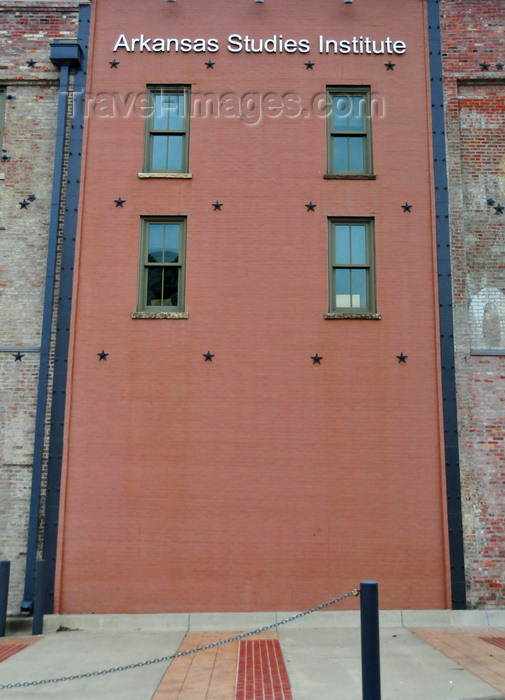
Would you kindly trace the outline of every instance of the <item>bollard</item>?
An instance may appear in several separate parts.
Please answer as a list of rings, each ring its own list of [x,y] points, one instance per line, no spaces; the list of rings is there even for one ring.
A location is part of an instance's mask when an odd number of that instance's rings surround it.
[[[9,587],[10,567],[10,561],[0,561],[0,637],[4,637],[6,632],[6,625]]]
[[[362,680],[363,700],[381,700],[380,659],[379,624],[378,583],[373,581],[363,581],[360,585],[361,634]]]
[[[33,610],[32,635],[39,635],[43,633],[44,602],[45,576],[45,560],[38,560],[36,563],[35,590]]]

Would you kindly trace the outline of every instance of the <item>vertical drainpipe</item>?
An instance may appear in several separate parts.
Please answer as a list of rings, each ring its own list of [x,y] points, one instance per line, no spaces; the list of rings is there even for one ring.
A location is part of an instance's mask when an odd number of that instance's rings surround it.
[[[451,266],[448,193],[443,85],[439,0],[428,0],[428,16],[432,104],[433,144],[437,241],[437,256],[439,299],[441,365],[445,453],[449,551],[451,575],[452,609],[466,609],[466,593],[459,456],[453,325],[452,281]]]
[[[86,63],[91,7],[83,4],[79,9],[79,28],[77,42],[54,42],[51,46],[50,60],[61,69],[57,118],[57,124],[46,275],[42,323],[40,363],[35,426],[34,452],[24,591],[21,614],[30,614],[33,610],[35,575],[42,483],[43,459],[49,374],[57,250],[65,159],[70,68],[75,68],[73,92],[84,92],[86,81]],[[61,469],[67,360],[76,229],[83,122],[83,113],[72,114],[70,145],[68,160],[69,179],[66,190],[66,208],[63,223],[62,260],[60,275],[60,293],[57,305],[58,318],[54,350],[54,366],[48,463],[43,555],[46,560],[46,599],[44,612],[53,612],[57,528]],[[78,173],[75,181],[70,180],[72,171]],[[72,212],[68,205],[72,201]]]

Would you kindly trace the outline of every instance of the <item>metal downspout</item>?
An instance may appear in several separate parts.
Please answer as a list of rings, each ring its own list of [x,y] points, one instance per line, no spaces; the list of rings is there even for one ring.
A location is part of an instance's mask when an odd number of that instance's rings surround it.
[[[26,561],[24,594],[21,609],[21,614],[31,614],[33,607],[38,536],[39,532],[39,516],[42,486],[43,455],[46,430],[46,415],[50,366],[51,336],[53,313],[58,237],[62,200],[62,189],[64,168],[70,69],[73,65],[80,67],[82,58],[82,52],[78,42],[60,42],[51,45],[51,61],[61,67],[60,78],[52,191],[45,288],[41,336],[39,375],[35,427],[34,450]],[[57,401],[58,396],[52,400]]]
[[[437,242],[437,257],[439,300],[441,372],[445,444],[447,507],[452,599],[452,609],[466,609],[466,594],[459,451],[455,371],[452,282],[449,217],[448,182],[446,163],[446,149],[443,82],[439,0],[428,0],[428,11],[430,63],[432,94],[432,114]]]

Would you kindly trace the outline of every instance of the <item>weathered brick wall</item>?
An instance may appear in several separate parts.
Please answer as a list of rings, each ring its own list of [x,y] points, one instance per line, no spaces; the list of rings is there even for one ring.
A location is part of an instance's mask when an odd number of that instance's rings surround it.
[[[468,604],[472,607],[504,605],[505,601],[505,410],[505,68],[505,0],[440,0],[448,154],[455,324],[456,362],[462,481],[463,523],[464,532]]]
[[[0,85],[6,92],[4,129],[0,167],[0,256],[0,306],[2,321],[0,325],[0,474],[0,558],[11,560],[9,613],[18,613],[22,599],[30,497],[39,360],[38,351],[21,351],[23,357],[17,361],[11,347],[39,348],[43,305],[57,112],[59,71],[49,60],[51,42],[59,38],[75,38],[77,23],[77,2],[10,2],[0,8]]]

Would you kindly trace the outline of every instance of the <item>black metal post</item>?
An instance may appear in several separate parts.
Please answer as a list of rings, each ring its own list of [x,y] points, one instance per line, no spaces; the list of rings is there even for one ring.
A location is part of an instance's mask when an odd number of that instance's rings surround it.
[[[361,636],[362,678],[363,700],[381,700],[380,657],[379,624],[378,583],[373,581],[363,581],[360,585]]]
[[[0,637],[4,637],[6,632],[6,624],[8,600],[10,569],[10,561],[5,560],[0,562]]]
[[[33,611],[32,635],[39,635],[43,633],[43,627],[45,588],[45,560],[37,560],[36,565],[35,591]]]

